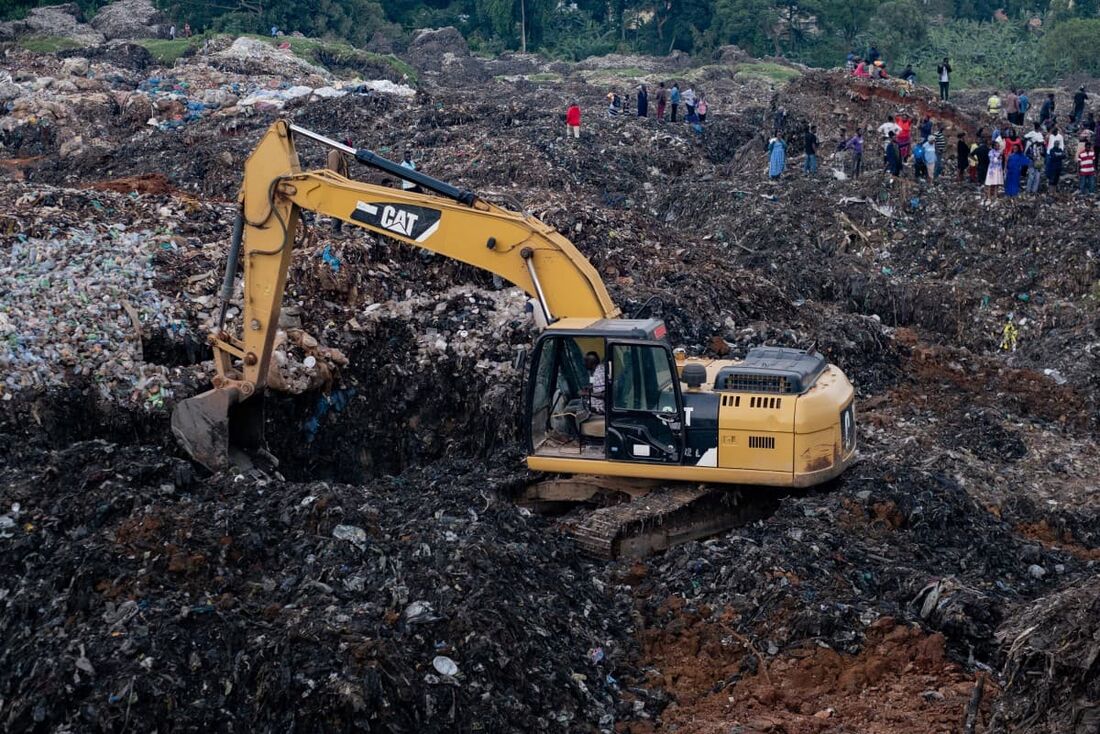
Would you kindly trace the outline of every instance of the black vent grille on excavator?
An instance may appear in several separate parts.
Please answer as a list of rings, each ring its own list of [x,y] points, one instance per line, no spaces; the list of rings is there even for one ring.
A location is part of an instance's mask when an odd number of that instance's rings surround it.
[[[785,394],[789,392],[787,377],[776,375],[769,375],[735,373],[725,375],[724,385],[719,389],[741,392],[760,392]]]
[[[750,435],[748,440],[750,449],[775,449],[775,436],[752,436]]]

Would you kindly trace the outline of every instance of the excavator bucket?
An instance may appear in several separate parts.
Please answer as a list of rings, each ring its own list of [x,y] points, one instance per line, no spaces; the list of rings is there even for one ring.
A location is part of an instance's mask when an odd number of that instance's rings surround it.
[[[222,471],[234,464],[243,468],[252,465],[247,454],[264,448],[263,431],[263,397],[261,393],[243,401],[237,388],[210,390],[181,402],[174,409],[171,420],[172,431],[180,444],[194,460],[212,471]]]

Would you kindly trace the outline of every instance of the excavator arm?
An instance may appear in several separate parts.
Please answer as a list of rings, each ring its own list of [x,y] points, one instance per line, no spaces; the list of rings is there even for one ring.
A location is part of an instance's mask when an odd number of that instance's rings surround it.
[[[568,239],[533,217],[501,208],[446,183],[405,168],[365,150],[356,150],[282,120],[272,124],[245,164],[238,216],[227,261],[218,328],[210,337],[215,359],[214,389],[178,404],[172,418],[172,431],[194,458],[214,471],[228,466],[230,444],[255,451],[263,448],[261,395],[266,384],[300,212],[304,209],[343,220],[349,224],[482,268],[521,288],[538,303],[547,322],[566,317],[613,318],[620,314],[595,269]],[[436,195],[357,182],[329,170],[301,170],[294,139],[307,138],[354,156],[358,161],[414,183]],[[242,336],[231,336],[224,328],[225,311],[233,291],[238,264],[244,273]]]

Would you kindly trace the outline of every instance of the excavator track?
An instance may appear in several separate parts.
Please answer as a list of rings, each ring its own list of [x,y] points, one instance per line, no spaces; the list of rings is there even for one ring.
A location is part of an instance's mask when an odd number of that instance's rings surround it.
[[[624,486],[620,479],[603,486],[599,477],[575,478],[539,483],[525,493],[529,506],[538,507],[539,501],[549,497],[560,503],[572,492],[576,503],[615,502],[609,505],[571,513],[561,520],[561,528],[573,537],[585,555],[603,559],[646,557],[683,543],[713,536],[768,515],[778,506],[778,498],[773,494],[753,496],[741,490],[695,485]]]

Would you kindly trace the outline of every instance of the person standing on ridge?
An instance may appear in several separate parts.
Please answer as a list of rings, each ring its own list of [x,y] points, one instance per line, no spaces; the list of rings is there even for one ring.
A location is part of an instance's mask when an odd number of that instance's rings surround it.
[[[637,94],[637,115],[640,117],[648,117],[648,91],[645,85],[643,84],[639,86]]]
[[[944,57],[941,63],[937,67],[937,73],[939,82],[940,98],[944,102],[948,101],[949,95],[949,89],[950,75],[952,72],[948,57]]]
[[[670,102],[671,108],[670,117],[670,121],[674,123],[677,121],[677,115],[678,107],[681,101],[681,94],[678,83],[674,82],[671,89],[670,96]]]
[[[1009,92],[1005,96],[1003,100],[1003,110],[1009,122],[1014,125],[1020,124],[1017,120],[1019,109],[1019,99],[1014,90],[1010,88]]]
[[[696,106],[696,112],[699,118],[699,122],[702,124],[706,122],[706,116],[709,108],[709,104],[706,99],[704,94],[701,91],[698,96],[698,100]]]
[[[664,122],[664,117],[667,98],[667,93],[664,82],[660,82],[658,86],[656,103],[657,107],[657,116],[658,122]]]
[[[991,122],[995,124],[998,119],[999,121],[1003,108],[1003,103],[1001,98],[995,90],[987,100],[987,112],[991,120]]]

